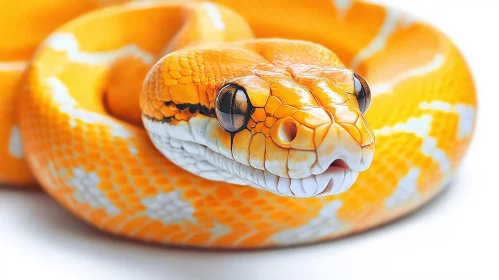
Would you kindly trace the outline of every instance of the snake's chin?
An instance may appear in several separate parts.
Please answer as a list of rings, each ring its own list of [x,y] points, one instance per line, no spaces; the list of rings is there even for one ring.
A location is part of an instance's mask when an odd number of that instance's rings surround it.
[[[211,140],[206,137],[206,128],[210,122],[215,120],[205,117],[194,117],[187,121],[182,121],[173,125],[143,117],[143,122],[151,140],[156,148],[173,163],[195,175],[209,180],[226,182],[239,185],[249,185],[256,188],[265,190],[281,196],[303,198],[337,195],[344,192],[350,188],[358,177],[358,172],[352,170],[342,161],[332,161],[331,165],[322,173],[314,174],[304,178],[294,179],[278,176],[267,171],[242,164],[219,153],[214,151]]]

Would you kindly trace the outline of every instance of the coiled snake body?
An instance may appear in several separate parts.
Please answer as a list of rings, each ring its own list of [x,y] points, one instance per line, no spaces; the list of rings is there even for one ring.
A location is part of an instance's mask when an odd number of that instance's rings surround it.
[[[11,185],[39,184],[63,206],[95,227],[114,234],[150,242],[197,247],[244,248],[292,245],[331,239],[374,227],[414,210],[440,191],[455,171],[471,140],[475,120],[476,100],[474,87],[468,68],[455,46],[436,29],[396,10],[363,2],[339,1],[240,1],[218,0],[210,2],[176,1],[136,1],[89,13],[69,22],[52,33],[39,45],[39,41],[54,28],[73,17],[98,7],[92,0],[72,5],[54,0],[51,7],[33,1],[34,11],[29,22],[14,24],[16,13],[6,16],[11,28],[0,30],[1,38],[29,29],[31,36],[14,34],[21,39],[0,43],[0,87],[3,91],[0,151],[0,180]],[[17,3],[2,9],[24,13]],[[63,16],[57,9],[68,10]]]

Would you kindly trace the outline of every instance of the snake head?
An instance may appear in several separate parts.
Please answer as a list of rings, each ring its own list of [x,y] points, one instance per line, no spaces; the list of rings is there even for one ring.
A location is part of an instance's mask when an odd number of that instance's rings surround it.
[[[184,50],[167,55],[150,71],[141,96],[141,104],[144,124],[155,146],[171,161],[196,175],[207,179],[251,186],[269,191],[278,195],[294,197],[310,197],[340,194],[352,186],[360,172],[366,170],[371,164],[374,153],[374,134],[363,114],[369,106],[370,94],[367,82],[359,75],[345,68],[332,52],[318,45],[299,41],[277,40],[267,39]]]

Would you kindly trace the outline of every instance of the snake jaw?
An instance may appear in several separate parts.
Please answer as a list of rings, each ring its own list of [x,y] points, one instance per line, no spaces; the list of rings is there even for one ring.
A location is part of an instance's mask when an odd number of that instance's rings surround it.
[[[331,126],[322,145],[317,149],[318,159],[312,167],[308,176],[291,178],[287,176],[279,176],[264,168],[258,168],[239,162],[230,153],[222,152],[221,142],[217,142],[217,138],[207,137],[211,130],[218,127],[216,120],[205,116],[197,116],[185,121],[179,122],[173,125],[152,120],[146,117],[143,118],[144,125],[155,147],[165,156],[175,164],[197,176],[210,180],[227,182],[238,185],[249,185],[256,188],[265,190],[281,196],[301,198],[336,195],[348,190],[356,180],[364,159],[369,165],[373,155],[369,151],[372,146],[355,149],[355,141],[348,137],[346,132],[340,133]],[[341,135],[350,141],[344,142],[343,149],[338,149],[337,141],[327,135]]]

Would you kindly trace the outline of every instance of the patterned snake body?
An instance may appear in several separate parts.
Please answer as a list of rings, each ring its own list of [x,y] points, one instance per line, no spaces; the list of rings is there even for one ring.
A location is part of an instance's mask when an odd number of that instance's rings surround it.
[[[150,242],[196,247],[247,248],[293,245],[332,239],[374,227],[412,211],[434,196],[449,182],[472,138],[476,111],[476,96],[471,76],[465,62],[452,42],[432,27],[396,10],[364,2],[338,1],[245,1],[216,0],[211,2],[175,1],[133,2],[86,14],[52,32],[30,59],[32,50],[16,53],[8,50],[21,49],[19,45],[0,45],[0,76],[4,82],[0,87],[9,97],[0,104],[8,116],[0,128],[11,136],[0,141],[6,160],[0,164],[0,181],[15,185],[37,182],[64,207],[94,226],[109,233]],[[88,6],[72,7],[74,15],[93,9],[91,1]],[[29,59],[31,67],[23,81],[24,65],[21,59]],[[13,117],[12,104],[18,104],[18,119]],[[54,6],[71,8],[54,0]]]

